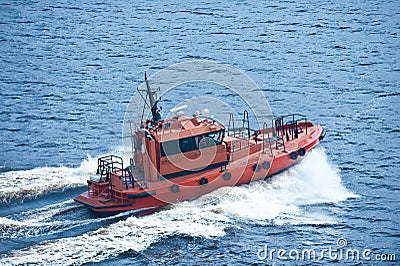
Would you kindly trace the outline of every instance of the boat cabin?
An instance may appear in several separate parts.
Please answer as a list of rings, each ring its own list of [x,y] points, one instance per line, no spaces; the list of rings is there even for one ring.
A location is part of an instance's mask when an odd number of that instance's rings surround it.
[[[183,116],[176,116],[166,122],[162,120],[154,122],[154,120],[147,120],[142,128],[135,130],[135,145],[136,149],[134,159],[136,168],[143,172],[145,181],[157,181],[175,177],[202,170],[226,166],[228,163],[228,159],[226,145],[223,141],[225,134],[225,130],[224,126],[211,118],[201,117],[195,117],[191,118]]]

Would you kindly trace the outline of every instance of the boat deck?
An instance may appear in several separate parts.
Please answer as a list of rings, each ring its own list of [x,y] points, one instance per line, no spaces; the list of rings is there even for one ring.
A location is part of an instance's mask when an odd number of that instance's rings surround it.
[[[297,138],[289,136],[289,140],[284,139],[284,146],[280,146],[278,142],[269,136],[273,134],[267,131],[263,132],[257,136],[257,141],[254,136],[250,140],[246,139],[246,145],[242,145],[241,149],[237,149],[232,153],[232,157],[227,166],[210,169],[202,170],[176,177],[157,181],[146,181],[136,177],[134,184],[128,182],[128,186],[126,186],[126,180],[123,186],[123,191],[133,193],[138,192],[156,187],[171,186],[171,183],[180,184],[185,184],[190,185],[190,180],[199,179],[205,176],[209,176],[218,175],[226,169],[238,168],[242,168],[250,164],[254,164],[266,160],[270,161],[274,158],[286,155],[291,151],[296,150],[312,136],[315,131],[315,126],[312,125],[307,127],[307,135],[305,130],[299,132]],[[236,137],[226,137],[232,140],[242,141],[244,140]],[[133,172],[134,176],[139,177],[143,173],[137,172]],[[235,153],[240,154],[238,153],[243,152],[239,158],[235,158]]]

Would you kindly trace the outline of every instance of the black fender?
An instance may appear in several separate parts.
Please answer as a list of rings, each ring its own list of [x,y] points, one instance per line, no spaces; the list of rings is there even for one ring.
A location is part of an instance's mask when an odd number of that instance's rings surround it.
[[[208,179],[204,177],[199,180],[200,185],[204,185],[208,184]]]
[[[299,149],[297,153],[299,154],[297,155],[304,156],[306,153],[306,149],[303,147]]]
[[[271,165],[269,161],[264,161],[262,164],[262,168],[266,170],[268,170],[269,169]]]
[[[292,151],[290,154],[290,159],[295,160],[297,159],[298,155],[299,154],[295,151]]]
[[[173,184],[170,189],[171,189],[171,192],[175,193],[180,192],[180,188],[179,185],[175,184]]]
[[[261,165],[259,164],[255,164],[253,167],[254,172],[260,172],[261,170]]]
[[[231,173],[226,171],[222,176],[222,178],[226,181],[227,181],[231,180],[232,174]]]

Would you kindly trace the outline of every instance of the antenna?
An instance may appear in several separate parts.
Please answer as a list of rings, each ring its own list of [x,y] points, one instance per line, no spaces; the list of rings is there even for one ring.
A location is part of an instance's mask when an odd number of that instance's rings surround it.
[[[157,109],[157,105],[159,101],[155,99],[155,92],[152,92],[147,78],[147,74],[145,71],[145,79],[147,91],[148,98],[149,96],[151,110],[152,114],[152,120],[155,122],[161,119],[161,115],[158,108]]]

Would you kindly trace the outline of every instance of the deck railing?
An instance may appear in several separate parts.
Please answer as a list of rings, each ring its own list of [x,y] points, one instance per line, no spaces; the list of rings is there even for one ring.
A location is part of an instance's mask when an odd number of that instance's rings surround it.
[[[121,176],[122,180],[126,187],[127,188],[128,188],[128,184],[131,184],[133,188],[134,186],[134,179],[131,171],[128,167],[124,168],[123,160],[122,157],[114,155],[109,155],[102,157],[98,158],[98,163],[97,172],[100,176],[100,181],[107,182],[111,182],[111,178],[110,177],[111,173],[114,173],[120,176]]]

